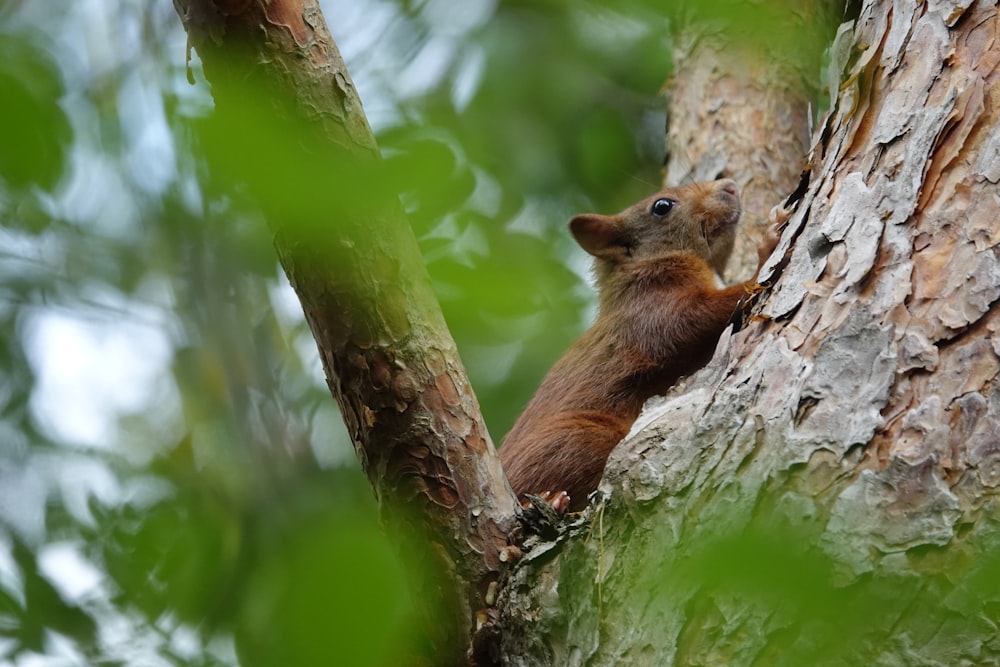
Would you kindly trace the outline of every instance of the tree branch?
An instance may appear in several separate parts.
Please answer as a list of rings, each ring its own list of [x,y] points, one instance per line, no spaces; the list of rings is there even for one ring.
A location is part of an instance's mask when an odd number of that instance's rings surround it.
[[[392,186],[385,178],[376,144],[348,72],[329,33],[316,0],[175,0],[175,5],[211,83],[216,104],[215,132],[207,142],[215,158],[213,165],[249,185],[267,213],[283,268],[297,293],[319,349],[330,390],[338,402],[363,467],[379,499],[382,516],[394,535],[420,547],[437,577],[421,594],[453,614],[431,641],[438,660],[465,662],[478,613],[482,621],[485,591],[500,575],[500,552],[515,521],[516,502],[501,469],[477,403],[433,293],[420,253]]]

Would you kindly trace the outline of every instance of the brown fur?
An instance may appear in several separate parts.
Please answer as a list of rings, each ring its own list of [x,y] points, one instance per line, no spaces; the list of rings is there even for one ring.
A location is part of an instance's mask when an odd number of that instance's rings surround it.
[[[729,180],[666,189],[613,216],[586,214],[571,219],[570,228],[580,245],[594,256],[601,308],[595,324],[578,339],[548,373],[537,392],[503,442],[499,457],[516,494],[568,491],[571,511],[582,510],[599,482],[610,450],[625,436],[648,397],[665,392],[675,382],[706,364],[741,297],[756,280],[717,290],[713,268],[721,272],[731,251],[740,208],[737,186]],[[676,202],[665,216],[654,215],[650,208],[663,197]],[[775,244],[759,252],[762,263]]]

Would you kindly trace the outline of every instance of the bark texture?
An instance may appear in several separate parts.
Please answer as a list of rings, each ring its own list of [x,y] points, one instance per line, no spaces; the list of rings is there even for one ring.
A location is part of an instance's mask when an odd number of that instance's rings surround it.
[[[809,183],[768,266],[775,284],[745,328],[723,339],[711,365],[647,410],[612,455],[601,487],[607,497],[555,541],[538,546],[507,590],[509,664],[566,665],[979,665],[1000,663],[997,491],[1000,480],[1000,255],[1000,20],[995,0],[908,3],[870,0],[840,35],[839,97],[813,139]],[[823,591],[814,610],[795,590]]]
[[[427,629],[436,665],[463,662],[476,625],[490,619],[484,595],[501,570],[500,554],[515,520],[516,502],[506,482],[474,396],[434,296],[414,238],[391,184],[385,184],[376,146],[351,80],[314,0],[174,0],[213,87],[217,126],[223,127],[222,161],[250,186],[267,211],[282,265],[297,293],[318,346],[330,389],[340,406],[360,460],[374,488],[390,533],[424,554],[434,579],[421,593],[425,601],[444,610],[446,618]]]
[[[827,0],[787,3],[770,1],[732,4],[731,12],[722,11],[712,17],[701,14],[706,10],[697,3],[689,15],[677,17],[673,52],[674,74],[666,89],[668,102],[667,152],[665,186],[733,177],[740,186],[743,211],[740,230],[724,277],[729,283],[749,277],[757,267],[756,250],[766,228],[770,209],[797,187],[809,147],[810,100],[814,99],[822,50],[832,37],[830,17],[837,14],[832,6],[844,4]],[[757,29],[773,30],[774,40],[763,44]],[[755,18],[750,25],[739,25],[744,15],[740,8]],[[718,11],[718,4],[712,2],[710,11]]]

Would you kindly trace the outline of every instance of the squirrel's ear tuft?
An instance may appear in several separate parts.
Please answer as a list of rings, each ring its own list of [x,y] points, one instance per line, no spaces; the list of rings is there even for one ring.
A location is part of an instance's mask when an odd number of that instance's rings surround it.
[[[621,232],[622,225],[617,218],[595,214],[582,214],[574,217],[569,221],[569,227],[576,241],[582,248],[595,257],[607,258],[611,255],[620,254],[625,248],[624,239]]]

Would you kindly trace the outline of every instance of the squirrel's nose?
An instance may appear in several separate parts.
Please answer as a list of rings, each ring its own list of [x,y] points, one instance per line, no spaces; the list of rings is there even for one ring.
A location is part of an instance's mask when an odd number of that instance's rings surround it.
[[[737,198],[739,197],[739,189],[735,181],[731,179],[723,179],[716,182],[719,190],[726,192]]]

